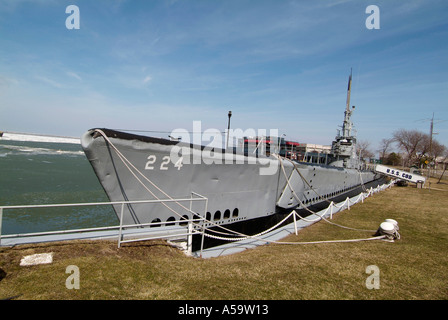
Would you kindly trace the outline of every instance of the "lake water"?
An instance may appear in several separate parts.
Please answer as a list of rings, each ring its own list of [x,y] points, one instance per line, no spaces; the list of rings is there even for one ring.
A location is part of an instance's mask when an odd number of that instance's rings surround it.
[[[4,137],[0,138],[0,206],[75,203],[98,202],[105,202],[109,201],[93,170],[85,156],[78,141],[74,139],[67,139],[47,137],[39,137],[5,133]],[[84,228],[118,225],[118,219],[110,206],[96,206],[94,207],[55,208],[24,209],[4,210],[3,215],[2,234],[10,234]]]

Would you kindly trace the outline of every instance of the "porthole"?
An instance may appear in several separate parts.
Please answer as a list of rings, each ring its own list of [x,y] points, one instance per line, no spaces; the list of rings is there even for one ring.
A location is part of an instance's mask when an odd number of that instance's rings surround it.
[[[175,222],[175,218],[172,216],[168,218],[167,221],[166,226],[170,226],[175,225],[174,220]]]
[[[224,219],[226,219],[230,218],[230,210],[228,209],[226,209],[224,213]]]
[[[217,221],[221,219],[221,213],[219,210],[215,212],[214,217],[214,221]]]
[[[211,214],[212,213],[208,212],[206,214],[206,219],[207,221],[211,221]]]
[[[160,224],[159,224],[161,221],[159,218],[157,218],[151,221],[153,222],[150,223],[159,223],[158,224],[152,225],[150,226],[152,227],[159,227],[162,225]]]
[[[189,220],[189,217],[187,215],[183,215],[180,220],[182,221],[183,220]],[[184,226],[188,224],[188,222],[179,222],[179,225]]]
[[[239,209],[237,208],[236,208],[233,210],[232,217],[238,217],[239,213]]]

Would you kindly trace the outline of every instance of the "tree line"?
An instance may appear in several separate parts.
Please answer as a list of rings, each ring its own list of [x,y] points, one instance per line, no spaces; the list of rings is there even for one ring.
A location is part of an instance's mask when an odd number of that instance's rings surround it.
[[[378,150],[380,158],[383,164],[390,165],[399,165],[403,164],[409,167],[411,166],[424,167],[434,162],[437,157],[444,157],[445,161],[448,157],[448,148],[440,143],[436,140],[431,138],[429,134],[416,130],[399,129],[393,133],[392,137],[388,139],[382,139]],[[396,148],[400,149],[401,153],[391,152]]]

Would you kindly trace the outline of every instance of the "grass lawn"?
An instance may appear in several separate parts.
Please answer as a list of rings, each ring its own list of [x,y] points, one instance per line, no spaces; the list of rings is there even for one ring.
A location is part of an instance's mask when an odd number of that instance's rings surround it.
[[[418,189],[411,185],[407,187],[395,187],[366,199],[363,204],[357,204],[333,217],[334,222],[348,227],[375,230],[387,218],[395,219],[399,223],[401,239],[391,242],[378,240],[365,242],[285,245],[277,244],[266,245],[228,256],[206,259],[188,257],[178,250],[161,241],[127,243],[118,249],[116,241],[77,241],[16,246],[12,248],[0,248],[0,299],[14,297],[18,300],[104,299],[224,300],[302,300],[306,299],[367,300],[446,300],[448,295],[448,184],[445,179],[440,185],[434,179],[430,189]],[[292,235],[282,240],[301,242],[323,240],[369,238],[373,233],[344,229],[321,221],[301,231],[298,236]],[[19,266],[22,256],[47,252],[54,252],[53,264],[24,267]],[[66,268],[72,265],[79,267],[80,289],[66,289],[66,280],[71,274],[66,272]],[[365,282],[371,273],[366,273],[366,267],[377,266],[379,289],[368,289]]]

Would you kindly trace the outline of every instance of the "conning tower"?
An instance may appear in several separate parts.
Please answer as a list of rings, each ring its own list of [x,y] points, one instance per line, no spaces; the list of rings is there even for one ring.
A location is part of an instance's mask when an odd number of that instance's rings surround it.
[[[352,71],[349,77],[347,93],[346,108],[344,114],[344,119],[341,131],[339,129],[334,141],[332,143],[332,147],[331,151],[332,155],[332,160],[330,165],[339,167],[350,168],[359,168],[359,163],[356,156],[356,137],[352,134],[353,124],[351,121],[351,116],[356,106],[350,107],[350,99],[352,76]]]

